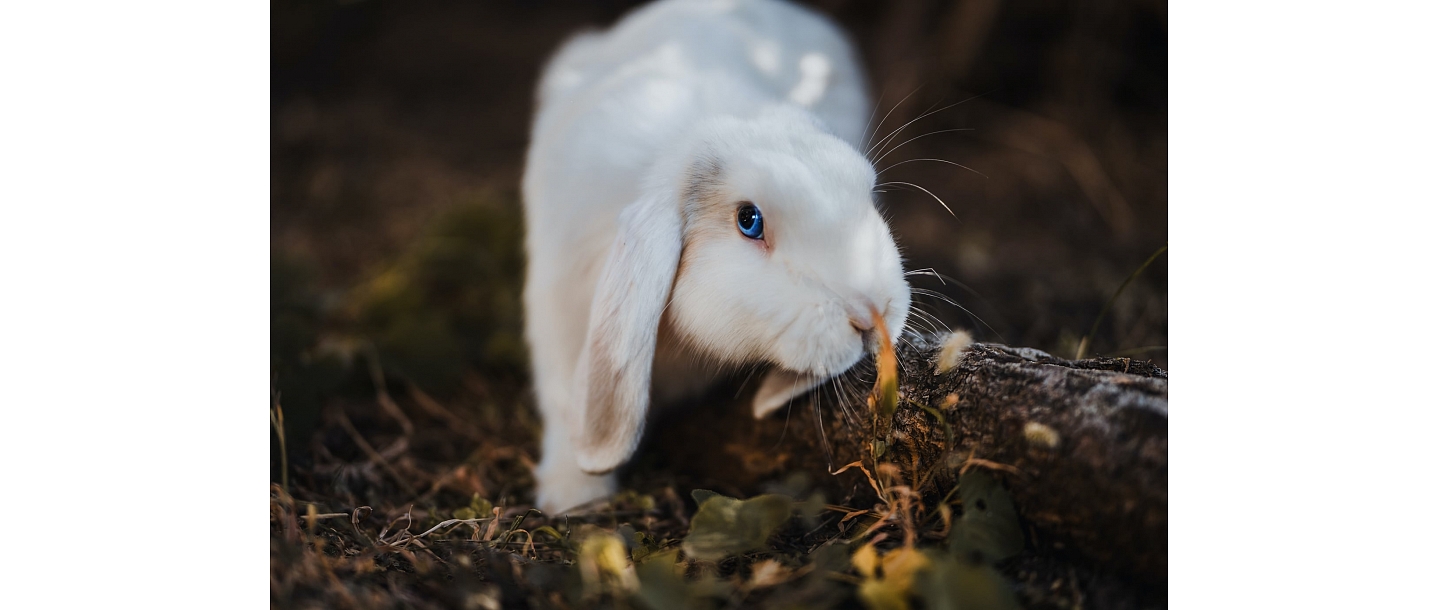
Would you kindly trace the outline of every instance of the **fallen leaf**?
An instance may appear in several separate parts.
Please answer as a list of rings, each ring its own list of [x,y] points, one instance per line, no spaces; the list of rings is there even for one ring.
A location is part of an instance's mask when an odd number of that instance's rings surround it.
[[[851,563],[864,578],[875,578],[879,564],[878,556],[872,544],[866,544],[854,553],[851,558]]]
[[[949,545],[952,555],[961,559],[969,559],[977,556],[984,561],[992,563],[1018,554],[1023,549],[1024,539],[1012,501],[1007,491],[994,479],[982,472],[975,471],[962,475],[957,483],[957,494],[962,505],[960,517],[954,519],[949,538]]]
[[[926,556],[912,547],[902,547],[893,550],[880,559],[885,579],[894,583],[903,590],[907,591],[911,589],[916,572],[929,566],[930,562]]]
[[[624,540],[615,533],[596,529],[586,536],[580,546],[577,561],[582,578],[586,597],[593,597],[605,591],[618,592],[632,592],[639,589],[639,583]]]
[[[672,550],[653,555],[637,568],[639,587],[633,597],[643,606],[656,610],[670,610],[674,608],[704,608],[713,606],[694,592],[677,569],[680,565],[677,557],[678,551]]]
[[[866,544],[854,553],[851,559],[852,564],[863,577],[856,594],[868,610],[908,610],[913,585],[917,574],[930,566],[932,560],[912,547],[898,548],[879,558],[873,544]]]
[[[706,561],[717,561],[728,556],[763,548],[771,534],[791,517],[792,499],[776,494],[767,494],[743,500],[708,492],[691,522],[691,528],[682,546],[687,556]],[[691,494],[699,500],[703,489]]]
[[[925,553],[930,560],[928,567],[916,573],[915,592],[924,602],[927,610],[1018,610],[1019,606],[1011,587],[1001,575],[987,565],[962,562],[939,553]]]
[[[908,591],[900,588],[893,582],[876,579],[868,579],[861,583],[857,590],[857,595],[868,610],[909,610]]]

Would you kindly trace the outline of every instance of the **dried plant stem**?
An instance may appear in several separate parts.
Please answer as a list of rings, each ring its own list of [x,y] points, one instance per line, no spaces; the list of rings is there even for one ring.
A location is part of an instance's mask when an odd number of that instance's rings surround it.
[[[336,409],[336,420],[361,450],[374,462],[381,466],[410,497],[417,495],[413,488],[389,462],[389,461],[371,446],[358,431],[343,410]]]
[[[281,456],[281,468],[282,487],[288,495],[289,490],[288,483],[288,455],[286,445],[286,437],[285,433],[283,411],[279,402],[278,397],[273,401],[270,413],[271,422],[279,440]]]
[[[1137,278],[1154,260],[1168,249],[1168,243],[1153,253],[1147,260],[1134,271],[1130,275],[1111,296],[1093,323],[1087,334],[1081,341],[1076,353],[1075,360],[1084,359],[1088,347],[1096,333],[1101,322],[1113,304],[1133,280]]]
[[[419,386],[412,382],[407,384],[408,391],[413,401],[429,414],[444,420],[455,430],[474,440],[483,441],[487,440],[475,424],[459,416],[422,390]]]
[[[414,428],[413,424],[389,394],[385,380],[384,373],[380,365],[378,353],[372,348],[368,359],[369,365],[369,371],[375,388],[377,401],[384,410],[401,425],[405,437],[409,438],[413,433]]]

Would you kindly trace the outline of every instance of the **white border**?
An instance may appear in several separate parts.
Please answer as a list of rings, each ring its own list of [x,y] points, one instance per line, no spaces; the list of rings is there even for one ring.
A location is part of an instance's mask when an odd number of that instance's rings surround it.
[[[269,7],[263,3],[167,2],[80,2],[0,4],[0,275],[0,402],[4,403],[3,481],[10,533],[4,597],[11,606],[94,607],[132,602],[151,607],[264,607],[268,598],[267,473],[269,186]],[[228,523],[224,538],[215,538],[216,521]]]

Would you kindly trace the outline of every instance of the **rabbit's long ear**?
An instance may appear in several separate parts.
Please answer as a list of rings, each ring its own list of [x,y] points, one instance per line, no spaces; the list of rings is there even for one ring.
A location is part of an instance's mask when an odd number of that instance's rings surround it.
[[[586,341],[576,375],[578,401],[573,404],[580,411],[572,429],[580,468],[591,473],[609,472],[631,456],[643,431],[650,396],[651,372],[660,321],[671,292],[681,253],[683,228],[680,207],[673,198],[652,195],[640,198],[621,211],[616,239],[609,253],[594,292]]]
[[[800,373],[777,367],[769,371],[762,382],[752,402],[753,414],[756,419],[761,419],[823,382],[825,378],[805,373]]]

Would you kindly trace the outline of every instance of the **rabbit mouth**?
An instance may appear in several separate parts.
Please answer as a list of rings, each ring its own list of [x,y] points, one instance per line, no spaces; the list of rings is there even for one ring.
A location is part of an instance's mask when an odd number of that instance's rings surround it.
[[[863,334],[857,334],[856,338],[859,342],[858,349],[847,349],[842,353],[826,362],[820,362],[811,369],[811,373],[818,377],[829,378],[845,373],[861,362],[868,355],[873,353],[870,349],[870,343]]]

